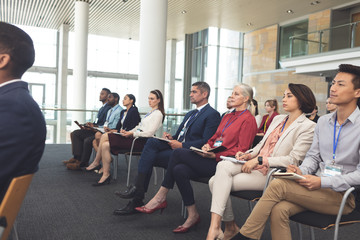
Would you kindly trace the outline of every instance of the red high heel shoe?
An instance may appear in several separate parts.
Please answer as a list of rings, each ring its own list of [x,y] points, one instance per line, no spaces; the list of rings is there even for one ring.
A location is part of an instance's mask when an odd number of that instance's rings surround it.
[[[188,227],[183,227],[182,225],[177,227],[177,228],[173,230],[173,233],[185,233],[187,232],[192,228],[197,225],[200,221],[200,216],[193,224]]]
[[[136,210],[143,213],[150,214],[160,209],[160,210],[162,214],[163,210],[167,207],[167,202],[165,199],[165,201],[157,205],[155,208],[151,209],[146,208],[145,205],[140,207],[136,207],[135,210]]]

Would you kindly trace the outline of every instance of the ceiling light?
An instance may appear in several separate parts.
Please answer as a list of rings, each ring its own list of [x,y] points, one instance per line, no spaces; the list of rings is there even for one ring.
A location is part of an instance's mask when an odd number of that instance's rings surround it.
[[[320,1],[314,1],[309,4],[311,5],[316,5],[320,4]]]
[[[246,26],[250,26],[254,25],[250,22],[246,24],[248,25]]]
[[[290,9],[286,11],[288,14],[293,14],[294,12]]]
[[[182,14],[186,14],[188,12],[186,10],[182,10],[181,12]]]

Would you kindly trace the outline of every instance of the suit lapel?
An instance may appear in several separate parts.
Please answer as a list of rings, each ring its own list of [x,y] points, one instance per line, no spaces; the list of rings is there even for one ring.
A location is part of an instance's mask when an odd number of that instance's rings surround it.
[[[192,124],[207,110],[209,106],[209,104],[207,104],[198,114],[195,118],[195,119],[192,120],[188,123],[187,128],[189,129]],[[192,112],[195,111],[194,109]]]

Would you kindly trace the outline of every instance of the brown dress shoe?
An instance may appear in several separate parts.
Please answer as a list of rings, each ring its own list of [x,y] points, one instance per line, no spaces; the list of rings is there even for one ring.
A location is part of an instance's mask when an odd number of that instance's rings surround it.
[[[68,160],[64,160],[63,162],[65,165],[69,163],[73,163],[77,161],[75,158],[72,158]]]
[[[67,169],[72,170],[81,170],[80,165],[80,161],[76,160],[75,162],[71,163],[69,163],[66,165]]]

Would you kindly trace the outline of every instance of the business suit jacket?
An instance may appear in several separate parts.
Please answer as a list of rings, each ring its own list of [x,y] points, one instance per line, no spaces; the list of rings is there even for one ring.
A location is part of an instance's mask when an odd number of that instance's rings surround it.
[[[19,176],[36,172],[38,169],[38,165],[44,150],[46,135],[46,125],[43,115],[40,110],[38,105],[29,94],[27,83],[21,81],[8,84],[0,88],[0,175],[0,203],[12,178]]]
[[[291,164],[299,165],[304,158],[312,143],[315,128],[316,124],[310,120],[303,113],[289,126],[281,136],[275,145],[274,149],[270,157],[268,157],[269,166],[274,167],[281,166],[286,167]],[[284,120],[287,115],[277,115],[273,120],[262,140],[254,147],[251,156],[253,157],[257,156],[264,145],[267,139],[273,130]]]
[[[183,142],[183,148],[189,148],[192,146],[197,147],[201,147],[212,137],[216,130],[221,120],[219,113],[208,104],[198,113],[195,119],[190,120],[187,126],[188,129],[185,136],[185,142]],[[186,122],[196,110],[192,110],[186,114],[176,133],[173,137],[173,139],[177,139]]]
[[[120,114],[120,118],[117,124],[116,129],[117,129],[119,133],[121,128],[122,128],[126,131],[128,131],[132,129],[138,125],[141,120],[138,110],[139,109],[135,106],[131,106],[128,111],[125,119],[123,124],[122,126],[121,121],[126,111],[126,109],[122,110]]]
[[[97,120],[93,123],[99,126],[103,126],[106,120],[107,113],[110,108],[111,110],[111,106],[106,103],[99,109],[97,116]]]

